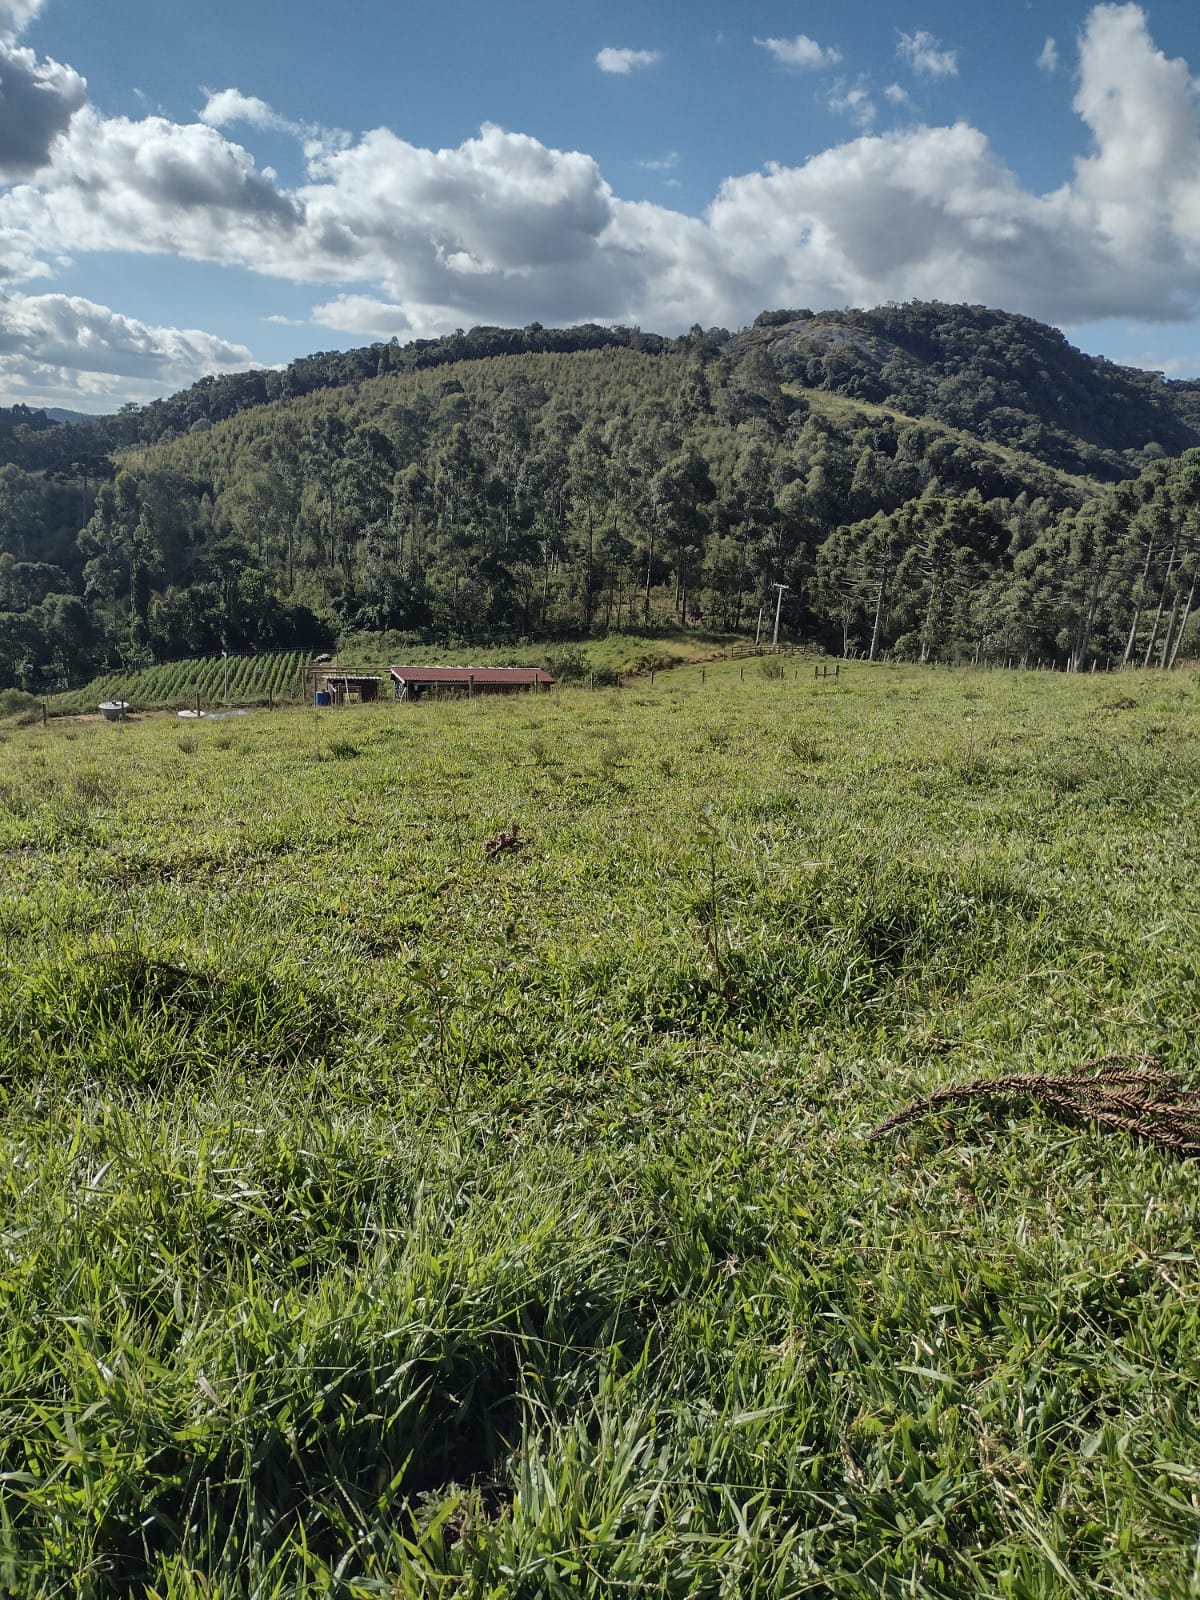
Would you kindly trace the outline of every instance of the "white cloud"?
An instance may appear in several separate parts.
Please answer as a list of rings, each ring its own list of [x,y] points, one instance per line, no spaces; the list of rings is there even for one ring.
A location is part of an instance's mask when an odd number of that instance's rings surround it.
[[[885,87],[884,94],[889,103],[895,106],[902,106],[910,103],[910,98],[907,91],[898,83],[891,83]]]
[[[1178,376],[1193,373],[1197,366],[1197,356],[1194,354],[1164,357],[1153,351],[1144,351],[1136,355],[1122,357],[1123,363],[1153,373],[1158,373],[1168,377]]]
[[[42,9],[46,0],[0,0],[0,182],[35,173],[49,162],[51,147],[86,100],[86,80],[75,70],[52,59],[39,60],[33,51],[18,45],[17,40]]]
[[[635,70],[647,68],[658,63],[662,58],[662,52],[655,50],[640,50],[625,48],[604,47],[595,56],[595,63],[600,70],[607,73],[625,75]]]
[[[846,116],[865,132],[875,121],[877,110],[871,97],[868,80],[861,76],[855,83],[849,84],[844,80],[838,80],[829,93],[828,104],[831,111]]]
[[[39,295],[5,294],[0,295],[0,384],[14,399],[29,394],[44,400],[82,398],[147,399],[175,390],[210,372],[242,370],[253,363],[249,350],[202,331],[149,325],[83,298],[58,294]]]
[[[312,322],[339,332],[374,338],[387,338],[412,333],[412,324],[401,307],[362,295],[343,295],[330,302],[313,308],[311,315]]]
[[[1042,49],[1035,63],[1039,69],[1050,74],[1056,73],[1059,62],[1059,54],[1056,41],[1053,36],[1047,36]]]
[[[0,180],[32,174],[48,164],[55,141],[63,134],[86,99],[86,82],[75,70],[51,59],[39,60],[33,51],[15,44],[10,37],[0,37]]]
[[[791,39],[773,37],[753,39],[755,44],[768,50],[778,62],[786,66],[807,69],[815,69],[837,64],[842,58],[841,52],[832,47],[823,47],[816,41],[802,33]]]
[[[203,124],[178,125],[156,115],[142,119],[104,118],[90,106],[78,112],[54,148],[52,165],[39,184],[19,186],[0,197],[0,243],[32,255],[41,252],[128,249],[206,259],[252,261],[256,248],[265,251],[268,262],[301,223],[300,206],[257,170],[250,154]]]
[[[678,167],[680,159],[679,151],[669,151],[662,158],[636,160],[635,165],[645,170],[652,171],[671,171]]]
[[[295,133],[300,131],[297,125],[284,118],[260,98],[246,95],[236,88],[229,88],[218,92],[206,91],[207,97],[206,104],[199,114],[199,120],[208,126],[220,128],[239,122],[262,128]]]
[[[0,0],[0,37],[13,39],[19,36],[43,8],[46,0]]]
[[[957,49],[943,49],[939,40],[925,30],[919,30],[912,34],[901,32],[896,54],[908,63],[916,75],[938,79],[958,75]]]
[[[255,128],[284,133],[300,141],[305,159],[310,161],[318,159],[329,152],[344,148],[352,142],[350,135],[342,130],[329,128],[313,123],[300,123],[285,117],[259,97],[247,95],[235,87],[219,91],[206,91],[206,103],[198,115],[199,122],[215,129],[222,129],[240,123]],[[275,176],[271,168],[262,168],[262,176]]]

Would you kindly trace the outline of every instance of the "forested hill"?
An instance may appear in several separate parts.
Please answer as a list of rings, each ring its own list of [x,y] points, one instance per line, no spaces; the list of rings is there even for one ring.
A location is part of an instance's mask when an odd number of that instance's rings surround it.
[[[193,430],[198,431],[250,409],[277,401],[348,386],[391,373],[415,373],[457,363],[520,354],[567,354],[590,350],[628,348],[654,355],[675,346],[676,342],[635,328],[583,324],[564,329],[548,329],[537,323],[518,329],[480,326],[435,339],[420,339],[401,346],[396,340],[342,351],[313,353],[278,369],[261,369],[206,377],[185,390],[141,407],[131,404],[110,415],[91,416],[52,410],[37,413],[22,405],[0,409],[0,463],[10,462],[31,470],[62,470],[80,462],[135,445],[152,443]],[[70,427],[51,427],[56,420],[69,421]]]
[[[1110,481],[1133,476],[1149,461],[1200,445],[1200,382],[1174,380],[1086,355],[1071,345],[1060,331],[1030,318],[977,306],[914,302],[862,311],[769,311],[741,334],[699,328],[675,341],[635,328],[585,324],[565,329],[477,327],[436,339],[383,343],[302,357],[283,368],[213,376],[165,399],[93,419],[18,406],[0,409],[0,463],[13,462],[30,470],[63,470],[82,460],[204,428],[259,405],[357,384],[379,375],[411,373],[502,356],[628,349],[651,355],[719,350],[734,364],[766,348],[782,382],[885,405],[914,418],[934,419],[986,441],[1025,453],[1065,472]],[[61,415],[71,426],[52,426]]]
[[[1196,389],[1090,360],[1039,323],[970,308],[912,306],[867,313],[767,313],[741,335],[698,329],[675,341],[626,330],[477,329],[417,347],[381,346],[296,363],[285,372],[212,379],[146,410],[62,428],[22,413],[7,438],[42,466],[0,465],[0,687],[63,688],[97,671],[211,652],[324,647],[336,637],[386,633],[458,646],[655,623],[747,628],[784,584],[784,629],[838,650],[939,660],[1171,661],[1186,653],[1200,551],[1200,455],[1191,456]]]
[[[733,356],[768,349],[783,380],[893,406],[909,415],[934,418],[988,441],[1019,449],[1065,471],[1112,481],[1133,475],[1149,458],[1177,455],[1200,444],[1200,382],[1164,380],[1163,376],[1088,356],[1071,346],[1060,331],[1030,318],[975,306],[915,303],[863,311],[766,313],[728,346]]]

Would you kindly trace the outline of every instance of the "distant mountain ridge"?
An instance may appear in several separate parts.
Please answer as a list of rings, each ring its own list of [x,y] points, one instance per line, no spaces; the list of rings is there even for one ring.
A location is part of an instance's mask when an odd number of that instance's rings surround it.
[[[1200,382],[1177,380],[1087,355],[1072,346],[1059,330],[1025,316],[980,307],[932,302],[882,307],[871,311],[767,312],[729,342],[729,354],[744,357],[757,347],[769,351],[783,381],[894,406],[911,416],[930,416],[988,441],[1025,451],[1062,470],[1110,481],[1133,475],[1152,458],[1177,455],[1200,444]]]
[[[52,422],[64,424],[89,423],[95,421],[95,414],[82,412],[56,407],[44,407],[42,409],[47,418]]]

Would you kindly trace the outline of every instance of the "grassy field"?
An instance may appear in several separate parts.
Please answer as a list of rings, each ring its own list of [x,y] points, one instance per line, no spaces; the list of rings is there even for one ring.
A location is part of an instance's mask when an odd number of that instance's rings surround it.
[[[454,664],[543,666],[566,681],[586,681],[590,673],[600,683],[609,684],[621,677],[708,660],[735,650],[749,651],[751,642],[745,634],[728,634],[691,628],[675,631],[664,629],[648,632],[614,632],[574,641],[546,641],[495,646],[437,644],[423,646],[404,643],[400,637],[386,634],[350,635],[343,641],[339,661],[378,662],[384,671],[389,664]]]
[[[185,727],[170,720],[0,729],[0,1305],[0,1593],[156,1597],[977,1596],[1200,1596],[1200,1164],[1096,1124],[1067,1127],[1030,1102],[971,1102],[872,1141],[869,1130],[916,1095],[982,1075],[1083,1073],[1102,1054],[1150,1055],[1197,1084],[1200,687],[1190,674],[1078,678],[844,666],[837,680],[773,660],[682,669],[625,690],[340,711],[289,710]]]

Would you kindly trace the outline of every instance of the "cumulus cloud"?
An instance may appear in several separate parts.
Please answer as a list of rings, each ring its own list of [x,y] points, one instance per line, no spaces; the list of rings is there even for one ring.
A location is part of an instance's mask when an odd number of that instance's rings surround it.
[[[208,372],[241,370],[253,363],[249,350],[199,330],[152,326],[77,296],[0,294],[0,381],[10,393],[76,399],[83,397],[151,398],[193,382]]]
[[[39,60],[34,51],[20,46],[16,41],[43,8],[44,0],[0,0],[0,182],[35,173],[47,164],[54,142],[86,100],[86,81],[78,72],[52,59]]]
[[[939,40],[925,30],[919,30],[911,34],[901,31],[896,55],[907,62],[916,75],[937,79],[958,75],[957,49],[943,49]]]
[[[44,7],[45,0],[0,0],[0,38],[17,38]]]
[[[177,125],[158,115],[142,119],[104,118],[90,105],[78,112],[55,147],[52,167],[41,184],[20,186],[0,197],[0,242],[33,253],[127,249],[205,259],[253,261],[256,250],[277,254],[301,222],[300,206],[257,169],[249,153],[203,124]]]
[[[215,129],[223,129],[239,123],[253,128],[284,133],[300,141],[306,160],[316,160],[329,151],[344,148],[352,142],[349,134],[342,130],[325,127],[319,124],[298,122],[284,116],[259,97],[245,94],[236,87],[217,91],[206,90],[206,103],[197,116],[200,123]],[[270,169],[263,168],[263,176],[274,177]]]
[[[47,165],[55,141],[65,130],[86,99],[86,82],[75,70],[52,59],[39,60],[33,51],[16,44],[11,37],[0,37],[0,176],[7,179],[32,174]]]
[[[1055,73],[1059,63],[1059,54],[1056,39],[1052,36],[1047,36],[1042,49],[1036,60],[1037,67],[1049,74]]]
[[[790,39],[773,37],[763,38],[755,37],[754,43],[770,52],[781,65],[804,69],[815,69],[836,64],[842,60],[841,52],[832,47],[823,47],[808,35],[800,34]]]
[[[219,129],[239,122],[262,128],[293,133],[301,132],[298,125],[281,116],[268,103],[257,97],[245,95],[235,87],[216,92],[208,91],[205,105],[199,114],[199,120],[206,125]]]
[[[413,332],[411,321],[400,306],[380,301],[366,295],[343,295],[327,303],[313,308],[311,315],[312,322],[336,331],[367,337],[385,339]]]
[[[1200,126],[1196,91],[1185,62],[1168,60],[1150,40],[1145,15],[1136,4],[1095,7],[1080,39],[1079,90],[1073,103],[1093,137],[1090,153],[1077,162],[1072,181],[1047,196],[1028,192],[979,131],[962,122],[947,128],[920,127],[829,149],[798,168],[776,167],[725,183],[709,215],[710,230],[757,256],[763,303],[860,304],[912,297],[978,301],[1020,309],[1053,321],[1087,321],[1115,315],[1168,318],[1192,315],[1200,305]]]
[[[625,75],[637,70],[647,68],[656,64],[662,59],[662,52],[656,50],[604,47],[595,56],[595,63],[600,70],[607,73]]]
[[[374,130],[349,149],[326,154],[310,168],[315,180],[298,193],[306,211],[308,237],[327,256],[370,269],[357,275],[381,277],[393,290],[421,302],[462,306],[496,295],[498,302],[535,306],[540,283],[554,298],[559,280],[565,289],[577,273],[584,282],[597,254],[597,241],[611,217],[613,197],[594,160],[585,154],[552,150],[533,138],[488,125],[458,148],[433,151],[408,144],[386,130]]]
[[[1106,243],[1114,263],[1131,274],[1131,285],[1157,286],[1164,308],[1196,304],[1200,263],[1200,112],[1196,88],[1185,60],[1169,60],[1149,39],[1145,15],[1137,5],[1101,5],[1091,13],[1081,41],[1079,86],[1073,105],[1094,136],[1091,153],[1077,161],[1073,184],[1060,196],[1064,212],[1077,227],[1086,222]]]
[[[895,106],[902,106],[911,102],[907,91],[900,84],[893,82],[885,87],[884,94],[889,103]]]

